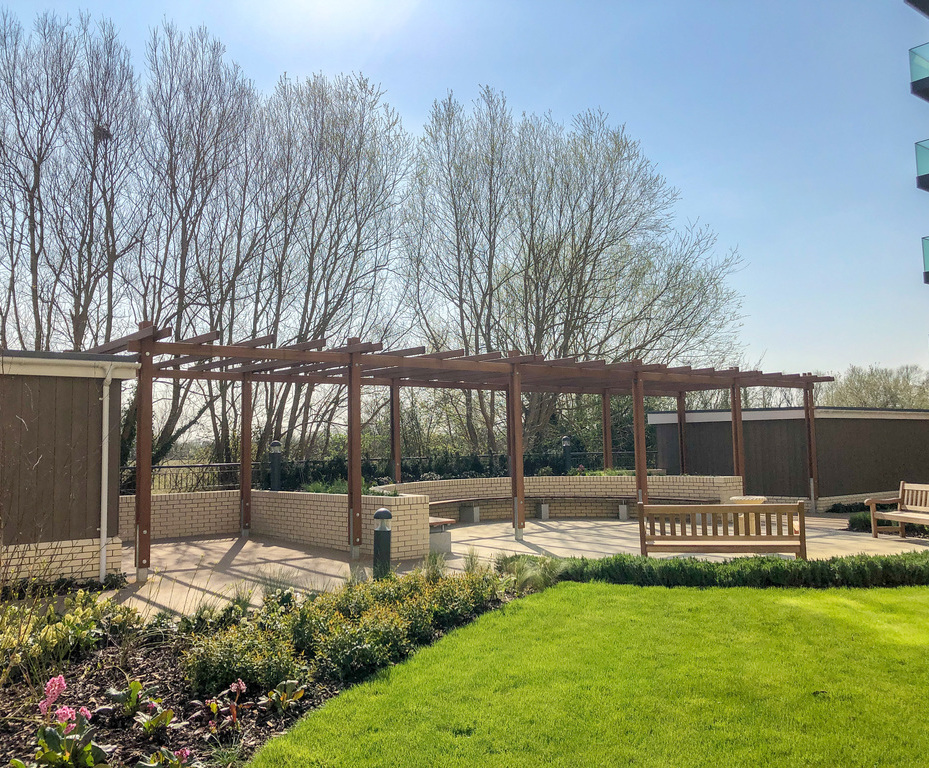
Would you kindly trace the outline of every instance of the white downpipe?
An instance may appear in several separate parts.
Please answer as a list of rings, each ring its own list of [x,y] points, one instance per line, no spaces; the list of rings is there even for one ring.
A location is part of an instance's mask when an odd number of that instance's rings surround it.
[[[105,580],[107,569],[108,520],[109,478],[109,453],[110,421],[109,417],[110,403],[110,387],[112,380],[113,363],[106,369],[103,381],[102,408],[102,437],[100,519],[99,535],[100,539],[99,564],[99,580],[102,584]]]

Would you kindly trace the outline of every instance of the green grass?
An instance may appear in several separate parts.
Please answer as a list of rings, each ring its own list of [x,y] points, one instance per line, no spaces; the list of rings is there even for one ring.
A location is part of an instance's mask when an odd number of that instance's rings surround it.
[[[347,691],[304,719],[288,734],[267,744],[254,760],[253,766],[481,766],[787,766],[923,766],[929,750],[925,713],[929,678],[929,588],[917,587],[888,590],[827,590],[673,589],[565,583],[483,617],[367,683]]]

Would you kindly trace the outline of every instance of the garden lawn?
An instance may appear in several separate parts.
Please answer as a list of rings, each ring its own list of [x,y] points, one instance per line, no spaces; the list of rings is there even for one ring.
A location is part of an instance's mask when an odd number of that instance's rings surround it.
[[[545,592],[510,604],[449,635],[409,660],[338,696],[300,722],[289,734],[269,742],[250,763],[258,768],[293,766],[561,766],[751,766],[758,765],[925,766],[929,752],[926,703],[929,698],[929,588],[829,590],[674,589],[564,583]]]

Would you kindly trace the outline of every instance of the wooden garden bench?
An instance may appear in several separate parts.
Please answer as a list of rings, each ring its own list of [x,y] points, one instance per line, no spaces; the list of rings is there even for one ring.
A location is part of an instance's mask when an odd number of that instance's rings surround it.
[[[695,553],[792,553],[799,559],[806,559],[805,519],[803,502],[788,504],[746,505],[741,504],[695,505],[638,505],[641,554],[646,557],[652,551]]]
[[[877,538],[880,531],[896,531],[905,539],[905,524],[929,525],[929,485],[901,482],[898,497],[883,499],[867,499],[864,503],[870,507],[871,526],[873,538]],[[897,503],[897,509],[877,511],[877,504],[888,504]],[[878,526],[877,519],[895,521],[897,525]]]

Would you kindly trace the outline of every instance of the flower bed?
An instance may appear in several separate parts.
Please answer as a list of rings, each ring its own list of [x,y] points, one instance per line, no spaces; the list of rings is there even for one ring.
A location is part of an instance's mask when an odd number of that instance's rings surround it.
[[[300,595],[289,589],[268,593],[261,608],[251,610],[248,599],[236,600],[221,608],[205,606],[176,623],[163,614],[144,626],[133,611],[83,593],[68,599],[60,612],[36,602],[0,607],[0,623],[8,657],[0,692],[0,763],[71,765],[150,766],[227,765],[246,758],[265,740],[287,729],[300,715],[380,668],[399,661],[452,628],[497,605],[518,587],[515,578],[499,576],[475,561],[464,576],[447,576],[437,561],[411,575],[350,584],[335,592]]]

